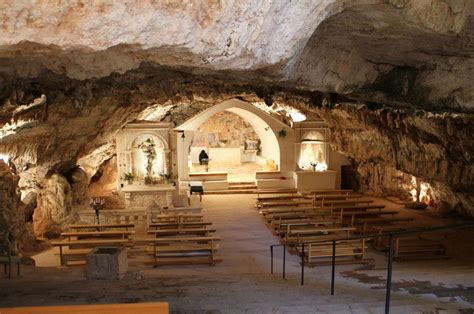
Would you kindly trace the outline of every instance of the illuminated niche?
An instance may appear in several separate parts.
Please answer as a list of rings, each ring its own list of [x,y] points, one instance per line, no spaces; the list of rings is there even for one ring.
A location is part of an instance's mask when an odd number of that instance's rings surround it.
[[[161,174],[166,172],[164,158],[164,144],[162,140],[155,135],[147,134],[141,134],[135,138],[132,144],[131,160],[132,172],[135,178],[139,179],[143,179],[148,176],[153,178],[157,177]]]
[[[307,171],[324,171],[328,168],[326,159],[327,153],[327,143],[324,138],[322,134],[316,131],[309,131],[304,133],[301,141],[300,158],[298,164],[301,169]]]

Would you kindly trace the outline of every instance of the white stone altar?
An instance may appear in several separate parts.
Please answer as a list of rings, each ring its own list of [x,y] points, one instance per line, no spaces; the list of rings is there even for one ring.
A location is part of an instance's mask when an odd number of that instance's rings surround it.
[[[125,210],[143,211],[147,209],[150,205],[157,204],[162,207],[173,207],[172,194],[175,189],[175,187],[167,183],[155,183],[162,181],[165,176],[172,176],[171,152],[173,148],[170,144],[170,125],[167,123],[131,123],[124,127],[117,135],[116,142],[117,146],[118,172],[117,189],[124,196]],[[152,143],[153,156],[150,159],[143,147],[144,142]],[[125,174],[130,174],[134,177],[131,185],[125,179]]]
[[[329,170],[324,171],[296,171],[296,185],[297,189],[305,190],[322,189],[336,189],[336,179],[337,171]]]
[[[210,163],[214,165],[218,164],[233,165],[241,165],[241,147],[225,147],[223,148],[209,148],[209,153]]]
[[[166,207],[173,207],[172,198],[172,194],[175,189],[175,187],[170,184],[161,184],[157,185],[125,185],[122,189],[125,199],[125,205],[126,209],[142,210],[146,210],[150,205],[157,204],[163,208]]]

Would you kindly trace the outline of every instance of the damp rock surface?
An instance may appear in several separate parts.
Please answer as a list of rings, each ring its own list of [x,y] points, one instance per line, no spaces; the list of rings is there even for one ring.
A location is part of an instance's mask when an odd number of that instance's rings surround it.
[[[178,68],[188,67],[190,71],[210,76],[223,71],[228,78],[248,83],[258,80],[267,84],[282,84],[296,88],[354,95],[380,102],[389,101],[420,106],[472,110],[473,85],[472,80],[474,46],[473,42],[474,12],[471,1],[419,0],[397,1],[368,0],[352,1],[343,0],[313,1],[254,2],[241,0],[225,1],[210,1],[131,3],[88,2],[74,1],[56,3],[45,1],[30,2],[4,1],[0,6],[4,21],[0,30],[1,81],[15,77],[34,78],[42,75],[46,70],[75,79],[83,80],[103,77],[139,68],[141,64],[148,63]]]
[[[7,155],[16,167],[19,176],[18,187],[24,200],[29,193],[37,194],[36,232],[43,235],[48,228],[56,235],[64,224],[74,221],[75,212],[87,206],[86,187],[108,159],[113,158],[115,150],[113,141],[117,131],[129,122],[149,118],[178,125],[201,111],[230,98],[236,98],[266,107],[276,105],[298,107],[304,114],[322,117],[331,127],[331,145],[351,158],[358,187],[364,193],[410,199],[412,189],[418,195],[422,189],[429,190],[429,201],[442,214],[456,212],[469,217],[474,215],[473,185],[474,127],[474,10],[472,1],[419,0],[305,1],[219,1],[155,2],[134,4],[103,1],[26,2],[9,0],[0,2],[0,13],[3,22],[0,28],[0,154]],[[28,216],[35,201],[28,200]],[[81,165],[85,174],[74,170]]]

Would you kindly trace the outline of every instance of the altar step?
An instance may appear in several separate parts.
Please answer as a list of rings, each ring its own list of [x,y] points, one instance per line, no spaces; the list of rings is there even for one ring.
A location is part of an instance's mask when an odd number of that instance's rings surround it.
[[[257,189],[257,187],[254,182],[229,182],[227,190],[207,190],[206,189],[205,194],[251,194],[256,193]]]
[[[229,190],[253,190],[257,189],[257,184],[256,186],[255,182],[228,182]]]

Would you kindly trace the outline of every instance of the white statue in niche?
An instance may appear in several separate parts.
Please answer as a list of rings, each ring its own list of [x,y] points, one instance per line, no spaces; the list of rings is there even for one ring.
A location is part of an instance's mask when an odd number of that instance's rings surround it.
[[[146,179],[147,178],[151,178],[153,173],[153,164],[156,158],[157,154],[156,155],[155,145],[152,139],[148,138],[137,146],[137,148],[142,150],[145,155],[147,159],[146,170],[146,174],[145,181]]]

